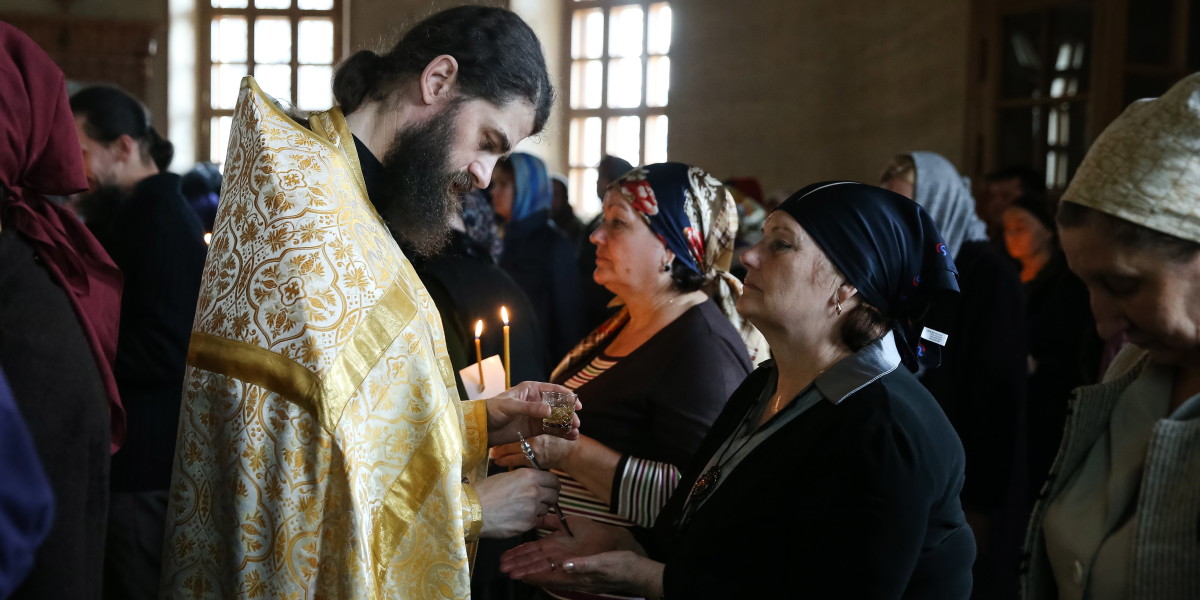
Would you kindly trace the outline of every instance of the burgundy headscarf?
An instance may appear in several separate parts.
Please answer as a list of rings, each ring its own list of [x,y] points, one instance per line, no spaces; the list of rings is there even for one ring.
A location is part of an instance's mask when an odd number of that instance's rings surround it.
[[[90,231],[69,212],[43,195],[64,195],[88,189],[73,115],[69,107],[64,75],[48,55],[21,31],[0,21],[0,185],[7,189],[7,198],[0,205],[0,224],[17,231],[29,242],[54,278],[66,291],[92,350],[109,399],[112,431],[111,452],[119,449],[125,433],[125,417],[113,372],[119,325],[122,274]]]

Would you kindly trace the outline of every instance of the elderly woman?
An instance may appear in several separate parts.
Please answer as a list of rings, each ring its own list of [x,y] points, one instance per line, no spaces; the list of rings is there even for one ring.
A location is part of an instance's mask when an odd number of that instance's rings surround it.
[[[652,530],[639,536],[580,519],[571,520],[575,538],[559,533],[509,552],[501,567],[515,577],[549,586],[632,593],[649,598],[966,598],[970,592],[974,543],[958,499],[963,481],[964,458],[961,443],[937,403],[912,375],[920,356],[934,357],[939,349],[927,338],[942,339],[936,330],[921,327],[920,315],[941,316],[941,306],[958,292],[954,268],[930,218],[911,200],[878,188],[848,181],[809,185],[788,199],[766,219],[764,238],[744,254],[747,290],[736,306],[767,338],[775,358],[752,373],[733,395]]]
[[[1040,501],[1033,514],[1026,548],[1030,555],[1023,584],[1026,599],[1072,598],[1177,599],[1200,597],[1200,311],[1200,201],[1200,168],[1195,149],[1200,136],[1200,75],[1193,75],[1178,83],[1160,99],[1133,103],[1094,143],[1065,194],[1057,216],[1062,244],[1070,267],[1087,285],[1099,335],[1107,340],[1124,332],[1131,342],[1110,367],[1102,383],[1077,389],[1071,399],[1062,444]]]
[[[736,225],[736,208],[724,187],[704,171],[676,162],[635,169],[614,183],[604,198],[602,226],[590,236],[598,248],[595,280],[614,292],[625,306],[569,353],[550,379],[575,390],[587,408],[586,424],[578,442],[535,440],[544,466],[555,465],[562,481],[561,504],[570,512],[620,526],[650,525],[679,480],[679,469],[688,463],[729,396],[752,369],[748,343],[766,358],[763,337],[737,315],[733,306],[741,285],[727,273]],[[518,448],[498,451],[498,464],[513,466],[526,464]]]

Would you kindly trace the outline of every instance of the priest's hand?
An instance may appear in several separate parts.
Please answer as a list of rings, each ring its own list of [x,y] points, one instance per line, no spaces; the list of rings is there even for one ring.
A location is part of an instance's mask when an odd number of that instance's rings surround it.
[[[533,529],[538,523],[540,517],[547,514],[550,506],[558,500],[559,479],[551,473],[534,469],[524,468],[489,476],[474,486],[481,506],[482,522],[480,538],[502,538],[511,537]]]
[[[526,437],[543,434],[542,419],[551,416],[550,408],[541,401],[541,391],[571,392],[568,388],[554,384],[528,381],[519,384],[492,398],[486,400],[488,419],[488,442],[491,446],[518,441],[517,431]],[[577,414],[573,416],[572,428],[564,434],[558,432],[554,434],[569,440],[578,439],[579,418]],[[578,412],[583,407],[577,399],[575,408]]]

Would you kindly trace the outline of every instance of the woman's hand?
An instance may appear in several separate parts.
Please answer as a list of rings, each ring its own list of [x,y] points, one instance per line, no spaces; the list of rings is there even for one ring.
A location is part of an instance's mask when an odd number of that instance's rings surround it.
[[[594,593],[613,592],[645,598],[660,598],[663,594],[663,580],[664,564],[627,550],[602,553],[587,557],[567,559],[561,568],[568,576],[565,588]],[[556,584],[543,587],[565,587]],[[530,578],[526,582],[535,583]]]
[[[600,524],[585,518],[571,517],[570,525],[576,536],[570,537],[557,530],[548,537],[521,545],[503,554],[500,563],[501,571],[513,578],[542,587],[597,592],[618,592],[650,598],[661,596],[663,565],[644,556],[645,552],[625,528]],[[542,518],[542,528],[557,529],[557,518],[552,514]]]
[[[566,470],[567,461],[570,456],[579,446],[579,440],[568,440],[549,435],[542,435],[528,440],[535,453],[542,468]],[[508,467],[531,466],[518,442],[495,447],[491,449],[491,456],[497,465]]]
[[[543,433],[542,419],[551,416],[550,408],[541,401],[541,391],[550,391],[571,392],[568,388],[553,384],[527,381],[486,400],[488,419],[488,441],[491,446],[510,443],[518,441],[517,431],[528,438]],[[577,413],[573,418],[572,428],[564,434],[554,433],[568,440],[578,439],[579,434],[578,429],[580,422]],[[582,410],[581,403],[576,399],[575,411]]]
[[[523,544],[504,553],[500,560],[500,569],[515,579],[523,579],[530,576],[551,571],[561,571],[561,565],[568,558],[592,555],[610,551],[623,550],[644,554],[643,550],[626,528],[601,524],[583,517],[569,516],[569,524],[575,536],[569,536],[560,530],[560,524],[556,515],[548,514],[541,518],[539,528],[554,531],[550,536]]]

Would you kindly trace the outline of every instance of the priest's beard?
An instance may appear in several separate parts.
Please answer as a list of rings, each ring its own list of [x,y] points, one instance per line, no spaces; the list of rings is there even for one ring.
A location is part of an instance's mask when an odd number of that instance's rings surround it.
[[[458,100],[425,122],[406,127],[398,132],[382,162],[383,198],[375,199],[395,236],[421,256],[430,256],[438,252],[449,239],[451,213],[459,209],[461,196],[473,189],[473,178],[465,171],[454,171],[450,166],[450,150],[453,144],[457,117],[463,101]]]

